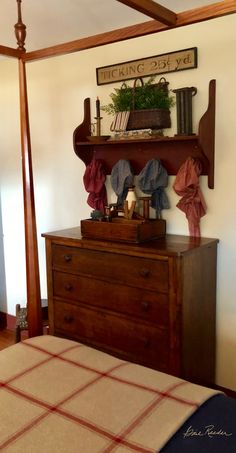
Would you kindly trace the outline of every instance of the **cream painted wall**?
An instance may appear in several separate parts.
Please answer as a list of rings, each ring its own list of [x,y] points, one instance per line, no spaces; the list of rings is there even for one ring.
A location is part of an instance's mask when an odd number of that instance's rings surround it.
[[[83,101],[86,96],[92,99],[92,115],[95,116],[95,101],[97,94],[105,105],[109,99],[109,94],[115,85],[96,86],[96,67],[163,53],[194,46],[198,47],[199,67],[195,69],[166,75],[172,89],[185,86],[197,86],[198,92],[193,101],[194,129],[197,133],[198,121],[207,108],[208,98],[208,86],[210,79],[215,78],[217,82],[216,125],[215,190],[208,189],[206,177],[201,177],[201,184],[208,207],[207,215],[202,219],[201,226],[202,236],[220,238],[218,253],[217,317],[217,383],[236,389],[236,306],[235,302],[236,284],[235,272],[236,262],[236,205],[234,184],[236,159],[235,155],[236,129],[234,125],[236,96],[235,92],[236,60],[235,53],[236,31],[236,14],[211,21],[162,33],[65,56],[27,64],[29,106],[30,114],[39,248],[42,296],[46,298],[46,278],[44,240],[40,237],[42,232],[79,225],[80,220],[89,216],[91,210],[86,203],[86,193],[83,186],[84,165],[74,153],[72,142],[73,129],[83,120]],[[14,314],[16,302],[25,303],[24,244],[19,134],[17,62],[10,60],[0,62],[1,75],[0,100],[1,123],[0,130],[2,221],[3,225],[6,283],[6,298],[2,297],[0,308],[5,307],[9,313]],[[170,177],[168,193],[172,209],[163,212],[167,222],[168,233],[188,234],[188,228],[184,215],[175,207],[178,199],[172,188],[174,177]],[[110,118],[104,116],[102,133],[109,133]],[[176,132],[176,114],[173,108],[172,117],[173,129],[166,132],[170,135]],[[109,200],[114,200],[108,181]]]

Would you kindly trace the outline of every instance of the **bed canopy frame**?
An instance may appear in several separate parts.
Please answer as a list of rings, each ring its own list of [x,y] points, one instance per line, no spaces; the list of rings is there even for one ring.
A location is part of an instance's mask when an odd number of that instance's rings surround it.
[[[22,171],[24,206],[25,244],[26,258],[27,302],[29,333],[30,337],[43,334],[42,318],[39,271],[36,221],[31,146],[27,92],[26,63],[41,59],[62,55],[138,37],[204,21],[235,13],[236,9],[236,0],[226,0],[177,14],[170,10],[151,0],[115,0],[152,18],[152,20],[142,23],[115,30],[38,50],[29,52],[25,50],[26,27],[22,20],[21,7],[22,0],[16,0],[18,21],[15,26],[15,34],[17,42],[17,49],[0,45],[0,54],[18,59],[19,69],[20,122],[21,136]]]

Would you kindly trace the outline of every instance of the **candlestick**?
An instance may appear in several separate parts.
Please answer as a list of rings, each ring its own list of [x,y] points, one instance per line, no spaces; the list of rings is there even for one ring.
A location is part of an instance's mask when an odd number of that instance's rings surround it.
[[[102,118],[100,117],[95,118],[97,119],[96,126],[96,130],[97,136],[101,136],[101,120]]]
[[[98,97],[97,96],[96,103],[96,117],[100,117],[100,101]]]

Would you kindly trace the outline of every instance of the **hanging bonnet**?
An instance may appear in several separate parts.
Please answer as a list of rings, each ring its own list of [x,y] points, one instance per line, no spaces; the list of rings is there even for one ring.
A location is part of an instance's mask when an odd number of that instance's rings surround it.
[[[89,194],[87,200],[88,205],[94,209],[101,211],[103,214],[105,211],[105,207],[107,204],[107,194],[105,185],[106,175],[102,164],[99,159],[93,159],[90,163],[86,168],[83,179],[85,188]]]
[[[168,184],[168,175],[166,170],[158,159],[153,159],[149,160],[143,169],[140,173],[138,177],[138,185],[143,193],[151,195],[151,207],[155,209],[156,213],[156,218],[161,218],[161,210],[169,208],[169,202],[166,194],[164,189]]]
[[[199,177],[201,173],[202,169],[202,165],[199,159],[195,159],[191,157],[189,157],[180,168],[177,174],[173,187],[176,193],[182,197],[178,203],[177,202],[177,207],[184,212],[188,221],[189,227],[189,232],[190,236],[200,237],[200,218],[205,215],[206,211],[206,205],[199,183]]]
[[[111,174],[111,185],[118,198],[117,199],[117,205],[123,207],[124,200],[125,200],[128,192],[128,188],[133,185],[134,175],[129,161],[121,159],[113,166]]]

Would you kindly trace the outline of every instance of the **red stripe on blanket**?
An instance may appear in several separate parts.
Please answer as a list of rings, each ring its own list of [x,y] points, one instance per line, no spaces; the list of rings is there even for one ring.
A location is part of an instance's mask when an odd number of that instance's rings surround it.
[[[0,450],[2,450],[13,443],[20,437],[24,434],[26,433],[39,423],[41,420],[47,416],[48,416],[48,412],[46,412],[42,414],[38,418],[31,421],[31,423],[30,423],[19,431],[14,434],[0,445]]]
[[[111,376],[110,374],[115,368],[107,372],[102,372],[94,368],[83,364],[78,361],[76,361],[67,358],[61,357],[61,354],[77,348],[78,347],[83,347],[84,345],[79,343],[79,344],[69,348],[63,351],[58,354],[54,354],[49,352],[43,348],[35,345],[29,344],[25,341],[24,344],[32,348],[51,355],[51,358],[55,357],[61,360],[79,367],[96,373],[102,376],[106,376],[110,379],[133,386],[133,387],[138,388],[161,395],[165,396],[178,402],[195,407],[196,406],[195,402],[190,401],[185,399],[181,397],[174,396],[160,390],[156,389],[140,384],[115,376]],[[130,362],[123,361],[121,365],[129,365]],[[185,381],[180,383],[181,385],[186,383]]]
[[[5,384],[5,388],[12,393],[37,405],[44,408],[47,412],[46,412],[30,423],[0,446],[1,449],[15,440],[20,437],[52,412],[56,413],[95,432],[112,441],[111,445],[104,450],[104,453],[108,453],[111,451],[119,444],[126,446],[134,451],[145,453],[149,453],[152,451],[136,444],[126,439],[127,435],[139,425],[164,398],[173,398],[172,391],[187,383],[181,382],[172,386],[166,391],[161,393],[150,403],[147,406],[136,419],[117,435],[113,434],[89,421],[75,415],[71,414],[60,408],[61,405],[64,404],[77,395],[82,391],[95,383],[104,377],[105,373],[104,373],[97,376],[87,383],[62,400],[55,406],[51,405],[32,396],[27,394],[20,390]],[[107,377],[111,377],[107,375],[127,363],[121,363],[111,368],[106,374]],[[183,403],[185,401],[180,399],[179,403]],[[198,406],[193,403],[194,408]],[[124,380],[121,381],[126,384]]]
[[[0,445],[0,449],[2,449],[14,442],[21,436],[29,431],[51,413],[56,413],[71,421],[72,421],[100,435],[105,438],[117,443],[117,436],[89,421],[80,417],[69,413],[59,407],[61,405],[65,403],[69,398],[66,398],[62,401],[56,406],[52,406],[47,403],[25,394],[17,389],[9,387],[6,387],[9,391],[37,405],[44,407],[48,411],[36,418],[32,421],[26,426],[20,430]],[[149,449],[144,448],[124,439],[123,439],[122,443],[133,450],[142,453],[151,453],[154,451]],[[84,387],[80,389],[73,393],[70,397],[71,398],[89,385],[85,385]],[[102,376],[97,376],[90,384],[102,378]]]
[[[101,373],[90,381],[82,386],[66,397],[62,400],[55,406],[48,403],[32,396],[6,383],[1,383],[1,386],[11,393],[12,393],[36,405],[44,408],[47,412],[37,418],[32,422],[19,431],[13,436],[2,444],[0,445],[0,449],[9,444],[14,441],[28,431],[35,425],[40,421],[51,413],[54,412],[64,416],[66,418],[74,421],[81,425],[92,428],[92,430],[104,436],[112,439],[114,436],[107,431],[102,429],[94,424],[90,422],[86,421],[79,417],[68,413],[60,408],[61,405],[64,404],[77,395],[82,391],[95,383],[99,380],[126,364],[125,361],[124,363],[120,363],[114,366],[106,373]],[[139,451],[145,453],[150,453],[150,450],[144,449]]]
[[[54,358],[56,358],[60,360],[78,367],[96,373],[101,377],[107,377],[112,380],[120,382],[130,386],[151,392],[156,394],[161,395],[174,400],[181,403],[195,407],[197,406],[194,402],[187,400],[181,397],[175,396],[157,389],[156,389],[140,384],[115,376],[111,376],[110,373],[121,366],[129,365],[129,362],[123,362],[110,370],[106,372],[102,372],[94,368],[83,364],[78,361],[76,361],[60,356],[63,354],[77,348],[81,348],[83,346],[82,344],[74,345],[64,350],[57,354],[49,352],[41,347],[24,342],[24,346],[28,346],[32,348],[41,352],[47,353],[50,357],[47,358],[12,377],[12,378],[5,382],[0,382],[0,387],[4,387],[8,384],[12,382],[16,379],[28,373],[46,363]],[[180,384],[186,384],[185,381]]]
[[[184,380],[171,385],[167,390],[162,391],[157,388],[152,388],[143,384],[136,383],[131,380],[110,374],[116,370],[130,365],[129,362],[122,361],[105,372],[96,369],[74,360],[60,356],[74,349],[83,347],[85,345],[77,344],[69,347],[57,354],[48,351],[41,347],[24,342],[23,345],[47,354],[47,357],[43,359],[38,363],[20,372],[12,378],[5,382],[0,383],[0,386],[4,387],[6,391],[10,392],[18,397],[26,400],[34,405],[41,407],[45,412],[27,423],[24,427],[22,427],[9,438],[4,440],[0,446],[0,450],[5,448],[29,431],[52,413],[58,414],[64,418],[101,436],[107,440],[109,445],[103,449],[103,453],[108,453],[115,449],[119,445],[135,452],[146,453],[153,453],[154,450],[143,446],[137,442],[128,439],[128,436],[147,419],[154,410],[166,399],[170,399],[182,404],[190,406],[194,409],[198,408],[200,404],[188,400],[188,399],[173,395],[172,392],[178,388],[190,384]],[[113,432],[107,427],[100,426],[94,422],[84,418],[80,415],[72,414],[61,406],[71,400],[87,388],[91,387],[104,377],[113,381],[145,391],[153,394],[152,400],[145,404],[135,416],[135,418],[130,421],[122,428],[120,432]],[[17,382],[17,378],[21,377],[53,359],[61,360],[79,368],[91,371],[96,374],[90,380],[73,391],[69,394],[64,394],[64,398],[54,405],[47,402],[16,388]],[[77,380],[74,385],[77,386]]]
[[[59,357],[60,355],[65,353],[71,350],[83,347],[84,346],[80,343],[74,345],[66,348],[58,354],[54,353],[51,352],[44,348],[34,344],[28,343],[27,340],[22,343],[23,346],[26,346],[38,351],[45,353],[54,357]]]
[[[28,368],[23,371],[18,373],[11,377],[8,381],[2,382],[0,382],[0,387],[4,387],[7,384],[21,377],[35,369],[43,365],[48,362],[54,358],[62,359],[64,359],[60,357],[60,355],[73,349],[77,347],[77,345],[70,347],[62,351],[58,354],[54,354],[50,353],[42,348],[37,347],[33,347],[33,349],[37,349],[38,351],[43,352],[49,356],[48,358],[41,360],[43,361],[39,361],[34,365],[32,365]],[[33,346],[31,345],[26,343],[22,343],[23,346]],[[78,347],[80,347],[83,345],[78,344]]]
[[[131,433],[137,426],[147,418],[150,414],[160,403],[162,401],[170,396],[168,392],[171,392],[186,383],[185,382],[181,382],[171,386],[168,390],[157,397],[150,403],[147,406],[136,418],[132,423],[128,424],[126,428],[119,434],[121,435],[116,436],[111,445],[104,449],[102,453],[109,453],[118,445],[116,444],[126,445],[127,440],[126,439],[127,435]],[[195,403],[193,407],[198,407]]]

